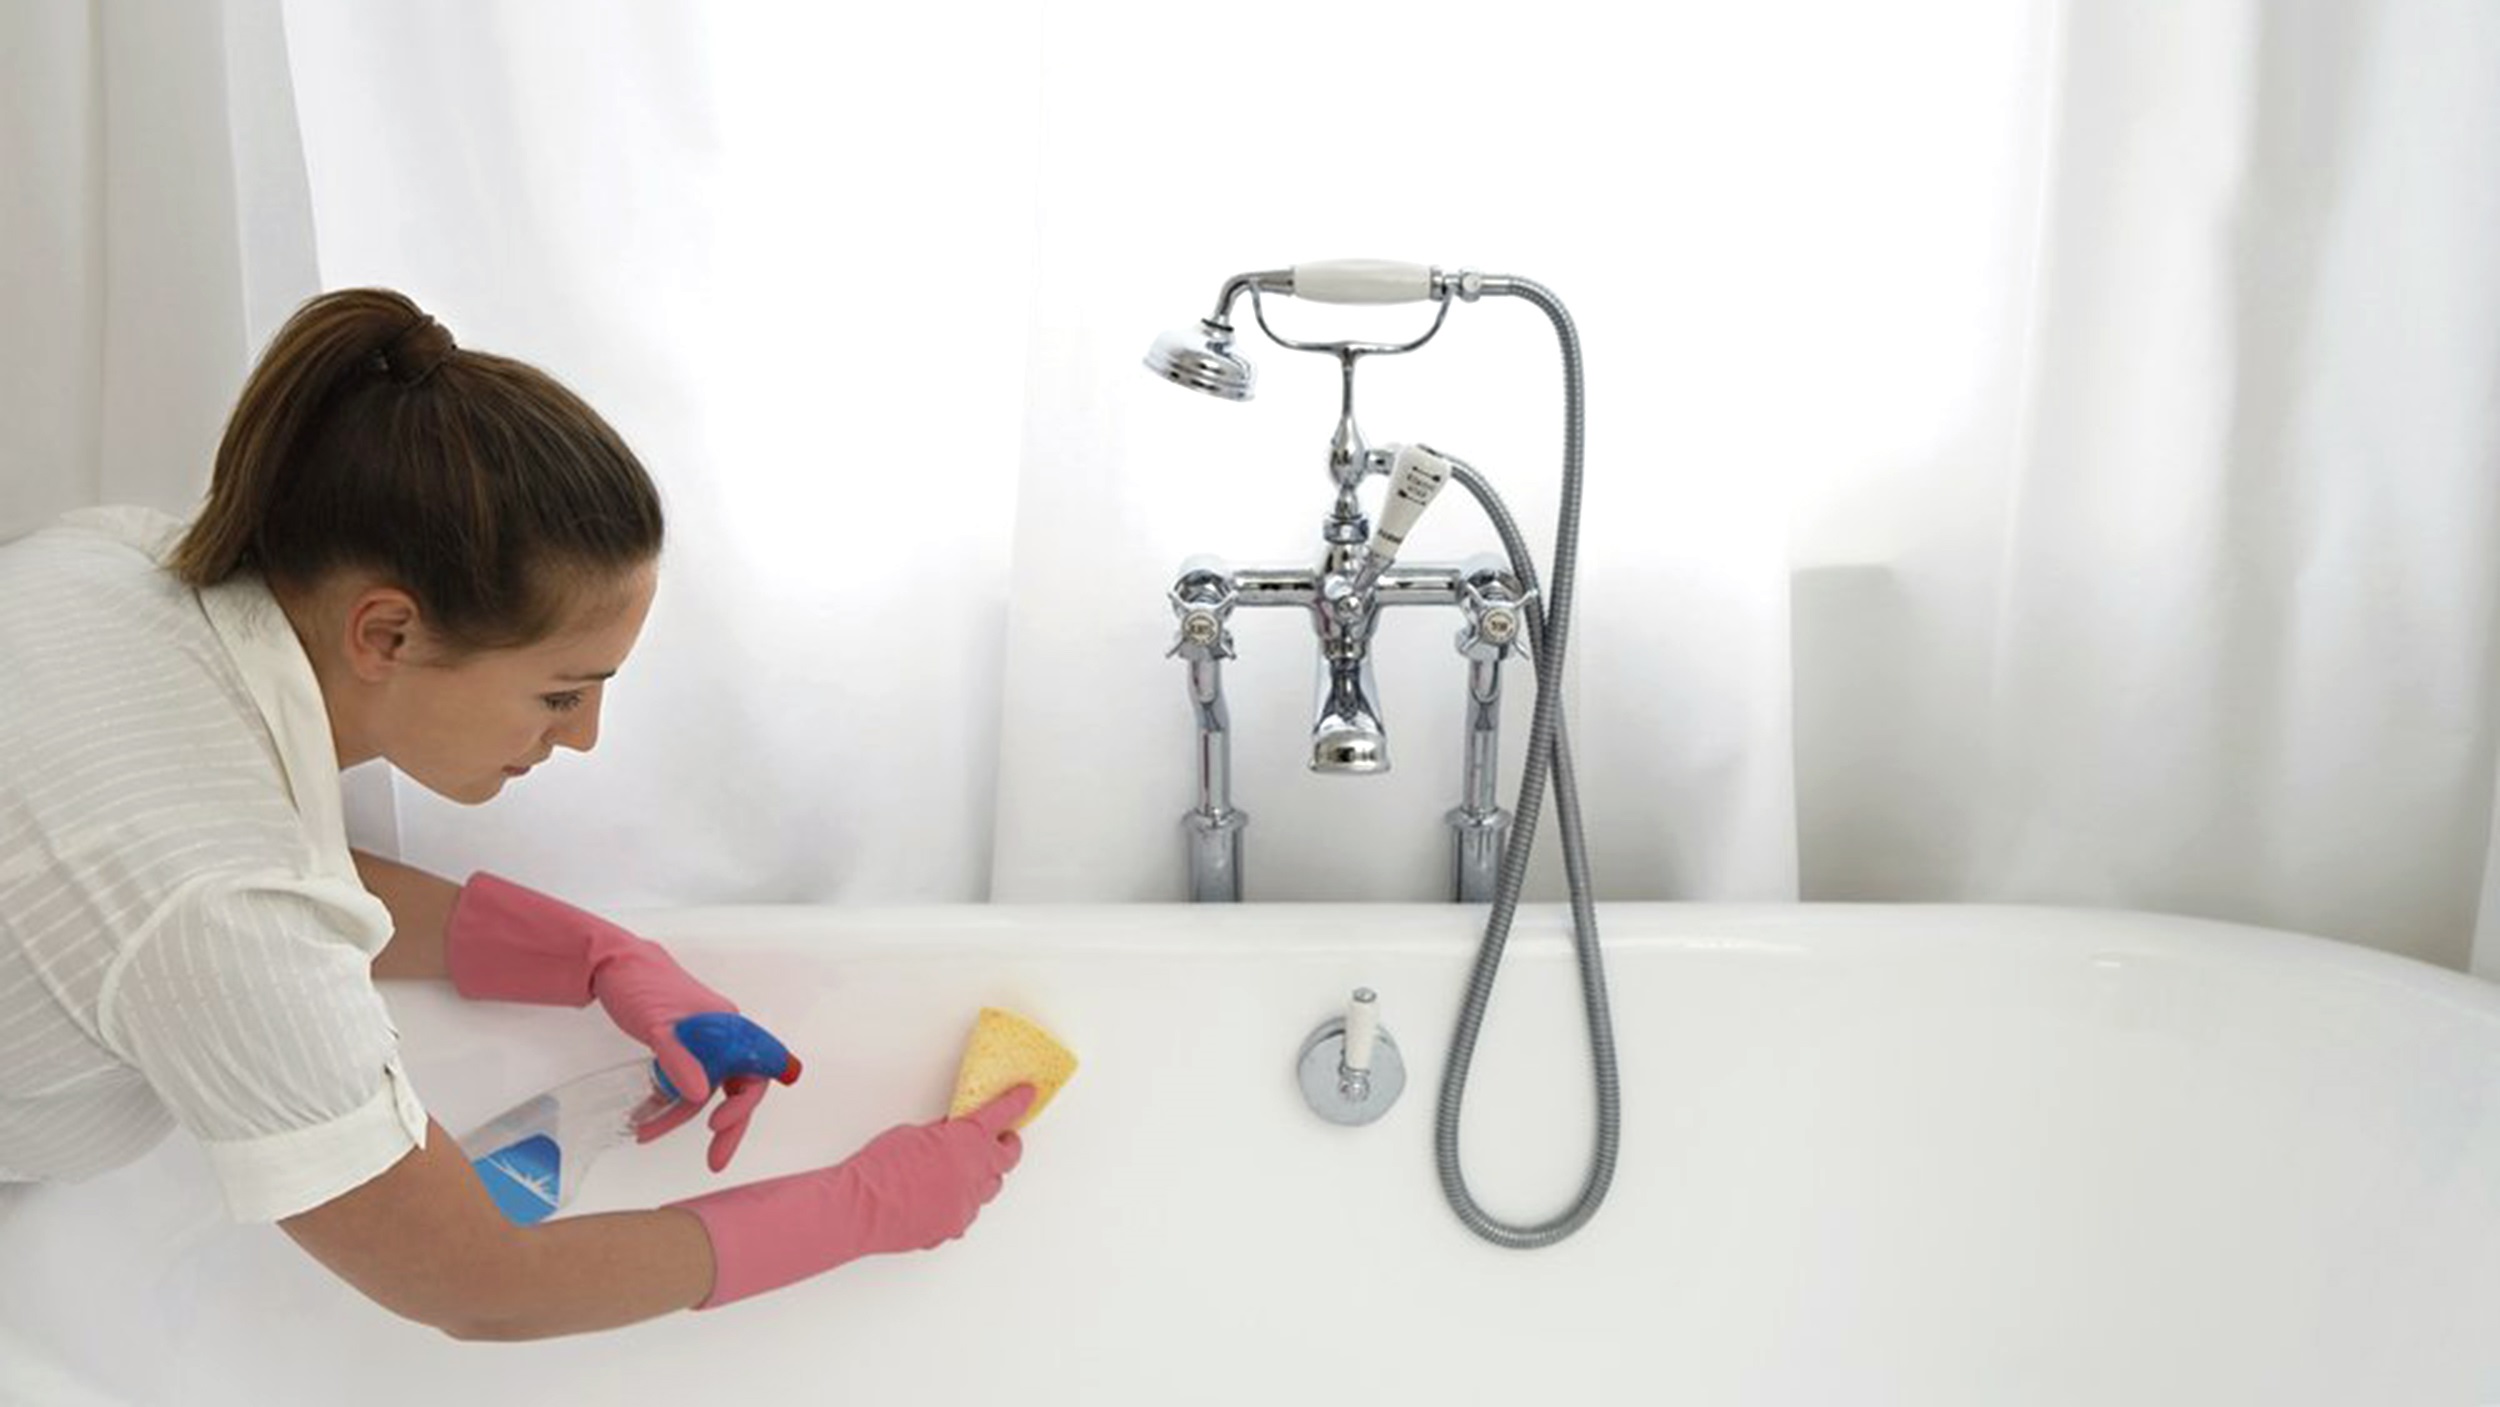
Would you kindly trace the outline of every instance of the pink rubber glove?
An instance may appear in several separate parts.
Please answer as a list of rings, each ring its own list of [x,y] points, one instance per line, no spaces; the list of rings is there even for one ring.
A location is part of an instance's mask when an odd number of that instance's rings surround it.
[[[889,1128],[841,1164],[732,1188],[673,1204],[701,1219],[715,1255],[713,1290],[697,1308],[713,1308],[781,1287],[867,1255],[930,1249],[962,1235],[1021,1158],[1022,1144],[1013,1127],[1033,1102],[1035,1090],[1021,1085],[963,1118]]]
[[[661,946],[585,911],[488,873],[474,873],[460,891],[445,929],[446,966],[454,986],[465,998],[580,1007],[597,999],[616,1026],[651,1049],[664,1073],[683,1097],[677,1109],[639,1128],[638,1141],[649,1142],[691,1120],[711,1095],[711,1082],[700,1061],[675,1037],[675,1022],[703,1012],[738,1012],[737,1004],[687,975]],[[725,1099],[708,1120],[714,1135],[706,1161],[715,1173],[726,1168],[771,1080],[740,1075],[724,1081]]]

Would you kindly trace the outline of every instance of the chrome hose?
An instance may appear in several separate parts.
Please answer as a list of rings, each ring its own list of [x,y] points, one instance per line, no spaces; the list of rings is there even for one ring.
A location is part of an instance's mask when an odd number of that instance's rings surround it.
[[[1487,481],[1469,465],[1453,460],[1453,474],[1492,519],[1523,588],[1530,594],[1527,612],[1529,652],[1538,685],[1520,792],[1485,932],[1460,1012],[1441,1086],[1435,1125],[1436,1159],[1445,1196],[1461,1221],[1476,1235],[1509,1249],[1534,1249],[1564,1240],[1594,1216],[1610,1188],[1620,1142],[1620,1098],[1615,1050],[1574,772],[1562,717],[1561,690],[1576,569],[1584,445],[1584,380],[1578,336],[1567,311],[1551,291],[1524,279],[1487,277],[1482,284],[1483,295],[1523,297],[1551,319],[1561,344],[1565,384],[1564,471],[1551,596],[1538,596],[1533,560],[1515,521]],[[1598,1127],[1588,1175],[1574,1203],[1547,1221],[1522,1227],[1497,1220],[1479,1207],[1467,1185],[1459,1154],[1461,1115],[1474,1051],[1525,882],[1549,774],[1555,791],[1595,1082]]]

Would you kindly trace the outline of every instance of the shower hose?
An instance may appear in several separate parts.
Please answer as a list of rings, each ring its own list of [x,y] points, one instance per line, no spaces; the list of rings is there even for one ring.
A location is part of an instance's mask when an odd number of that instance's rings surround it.
[[[1611,1184],[1619,1145],[1620,1102],[1613,1034],[1587,866],[1576,783],[1561,711],[1561,690],[1576,566],[1584,445],[1583,367],[1576,330],[1565,308],[1550,291],[1526,279],[1487,279],[1483,294],[1521,297],[1541,309],[1553,323],[1561,345],[1565,384],[1564,472],[1550,596],[1538,596],[1534,564],[1517,524],[1489,483],[1469,465],[1453,460],[1453,474],[1491,518],[1527,598],[1528,647],[1537,687],[1520,791],[1485,931],[1458,1018],[1438,1102],[1435,1130],[1436,1159],[1445,1196],[1462,1223],[1486,1241],[1517,1250],[1544,1247],[1570,1236],[1595,1215]],[[1470,1065],[1525,882],[1549,773],[1554,787],[1595,1081],[1597,1120],[1595,1145],[1586,1179],[1574,1203],[1545,1223],[1523,1226],[1499,1221],[1479,1207],[1466,1183],[1459,1152],[1461,1117]]]

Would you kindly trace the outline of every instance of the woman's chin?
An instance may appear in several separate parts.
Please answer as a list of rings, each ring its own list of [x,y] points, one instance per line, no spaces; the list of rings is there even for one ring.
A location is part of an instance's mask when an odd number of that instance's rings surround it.
[[[512,778],[509,774],[496,774],[481,778],[464,779],[458,782],[446,783],[419,777],[412,778],[427,790],[444,799],[461,805],[476,806],[495,799]]]

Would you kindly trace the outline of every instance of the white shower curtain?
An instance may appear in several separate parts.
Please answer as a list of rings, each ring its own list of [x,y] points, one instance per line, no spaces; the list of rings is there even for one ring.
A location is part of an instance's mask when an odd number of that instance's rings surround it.
[[[205,481],[205,458],[253,352],[296,304],[319,288],[278,0],[227,0],[204,5],[41,3],[0,8],[0,206],[7,245],[0,267],[0,301],[9,335],[0,339],[0,424],[5,424],[6,474],[0,477],[0,535],[14,535],[75,507],[98,502],[145,502],[179,512],[195,504]]]
[[[1395,257],[1534,277],[1572,307],[1589,357],[1589,472],[1571,707],[1600,892],[1610,897],[1980,899],[2161,908],[2312,930],[2453,965],[2500,961],[2492,847],[2500,295],[2482,239],[2500,217],[2500,20],[2477,3],[1995,4],[1485,7],[1288,0],[1258,20],[1131,0],[888,8],[456,3],[387,8],[230,3],[12,7],[0,56],[10,325],[0,440],[0,535],[87,500],[192,501],[249,350],[312,288],[383,282],[411,291],[468,343],[539,361],[600,405],[653,466],[673,513],[660,607],[612,702],[601,749],[476,812],[401,787],[359,821],[368,838],[453,874],[488,865],[594,903],[1178,898],[1192,740],[1163,592],[1185,556],[1292,565],[1314,556],[1337,388],[1331,364],[1248,336],[1260,397],[1230,406],[1159,385],[1136,364],[1155,334],[1205,315],[1228,274],[1323,257]],[[1462,678],[1442,613],[1390,614],[1379,649],[1396,772],[1361,782],[1303,771],[1313,663],[1307,625],[1243,612],[1230,680],[1252,898],[1432,898],[1443,888]],[[1433,345],[1360,371],[1357,415],[1373,442],[1426,439],[1485,468],[1547,552],[1562,437],[1552,333],[1525,304],[1462,304]],[[1409,555],[1448,561],[1494,546],[1462,495],[1428,516]],[[1415,317],[1276,304],[1278,330],[1390,336]],[[1530,680],[1518,673],[1507,759],[1515,778]],[[1536,892],[1558,892],[1549,836]]]

